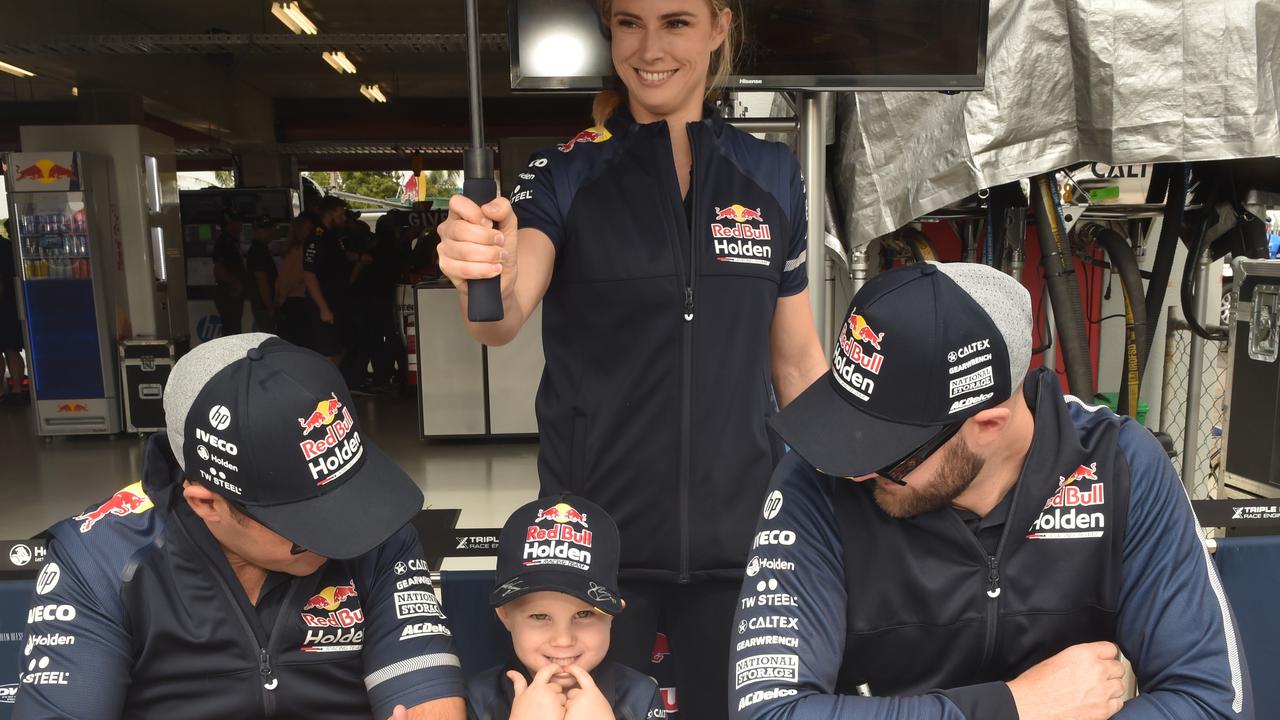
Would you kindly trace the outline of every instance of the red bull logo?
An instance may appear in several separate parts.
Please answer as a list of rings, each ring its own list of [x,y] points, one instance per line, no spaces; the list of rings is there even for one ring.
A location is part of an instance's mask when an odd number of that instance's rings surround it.
[[[73,402],[69,403],[63,403],[58,405],[57,412],[62,413],[78,414],[88,412],[89,408],[84,404],[77,402]]]
[[[651,655],[651,662],[654,664],[660,664],[665,658],[671,654],[671,649],[668,637],[665,633],[657,633],[655,639]]]
[[[37,181],[43,184],[52,184],[59,181],[66,180],[75,181],[76,175],[72,169],[48,160],[40,160],[35,163],[24,168],[17,168],[16,181]]]
[[[544,520],[550,520],[559,524],[568,523],[575,523],[584,527],[589,527],[586,514],[580,512],[567,503],[560,503],[544,510],[539,510],[533,522],[540,522]]]
[[[353,582],[345,585],[326,587],[319,593],[311,597],[303,607],[303,611],[315,609],[327,611],[337,610],[348,598],[359,597]]]
[[[1105,484],[1099,480],[1097,473],[1097,462],[1087,465],[1080,465],[1073,472],[1066,476],[1060,476],[1060,482],[1055,493],[1045,504],[1044,509],[1055,508],[1065,508],[1101,505],[1105,503]],[[1086,490],[1083,486],[1085,480],[1092,484]]]
[[[752,209],[739,204],[735,204],[725,208],[715,207],[716,214],[714,218],[718,221],[723,220],[731,220],[738,223],[755,222],[764,223],[764,218],[760,208]]]
[[[564,153],[570,152],[577,143],[597,143],[604,142],[610,139],[612,135],[604,126],[596,126],[583,131],[579,133],[573,138],[566,142],[557,146],[558,150]]]
[[[1099,478],[1096,473],[1097,469],[1097,464],[1095,461],[1088,466],[1082,465],[1078,466],[1077,469],[1067,476],[1060,478],[1060,485],[1063,486],[1071,485],[1083,480],[1095,481]]]
[[[342,403],[336,398],[336,394],[331,393],[331,399],[319,401],[313,412],[305,418],[300,418],[299,423],[303,431],[304,436],[310,434],[313,430],[330,425],[343,407]]]
[[[884,336],[884,333],[876,333],[860,314],[855,313],[850,316],[849,324],[852,335],[855,340],[866,343],[877,350],[881,350],[881,342]]]
[[[137,482],[117,492],[109,499],[95,509],[86,511],[72,519],[82,521],[79,529],[82,534],[88,532],[100,521],[109,516],[123,517],[132,514],[141,514],[155,506],[142,489],[141,482]]]
[[[360,607],[350,608],[342,607],[353,598],[358,599],[358,593],[353,582],[349,581],[346,585],[332,586],[326,587],[305,602],[301,616],[307,627],[324,628],[351,628],[363,622],[363,611]]]

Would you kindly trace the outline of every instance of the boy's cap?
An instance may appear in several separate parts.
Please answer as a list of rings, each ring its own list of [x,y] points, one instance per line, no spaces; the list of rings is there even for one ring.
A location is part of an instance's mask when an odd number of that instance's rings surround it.
[[[174,365],[163,396],[169,443],[187,479],[205,486],[243,509],[249,516],[289,540],[326,558],[349,559],[373,550],[405,524],[422,508],[423,496],[416,484],[393,462],[364,437],[346,385],[337,369],[324,357],[265,333],[244,333],[221,338],[196,346]]]
[[[612,616],[622,612],[623,604],[617,586],[620,545],[618,530],[611,517],[598,506],[580,497],[562,494],[530,502],[516,510],[504,525],[499,542],[496,586],[490,598],[491,605],[497,607],[526,594],[541,591],[560,592],[577,598]]]

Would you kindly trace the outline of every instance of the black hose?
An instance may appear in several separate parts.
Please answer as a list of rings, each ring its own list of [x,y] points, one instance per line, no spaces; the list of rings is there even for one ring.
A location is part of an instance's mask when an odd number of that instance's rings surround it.
[[[1146,365],[1148,320],[1143,302],[1144,292],[1139,265],[1129,243],[1118,233],[1100,225],[1090,225],[1082,230],[1082,238],[1088,242],[1095,242],[1102,247],[1111,261],[1112,267],[1120,279],[1126,308],[1126,340],[1124,369],[1117,407],[1117,413],[1136,417],[1138,409],[1137,399]]]
[[[1149,350],[1154,340],[1157,326],[1163,311],[1165,296],[1172,270],[1183,221],[1186,192],[1186,174],[1184,166],[1180,163],[1169,166],[1168,189],[1159,242],[1153,264],[1145,305],[1145,314],[1149,320],[1145,347]],[[1149,358],[1145,354],[1140,358],[1142,367],[1146,365]]]
[[[1197,335],[1209,341],[1224,341],[1229,338],[1224,331],[1210,332],[1201,324],[1195,300],[1196,291],[1204,292],[1207,288],[1196,288],[1199,262],[1205,251],[1205,242],[1212,220],[1207,215],[1200,228],[1196,238],[1186,258],[1181,286],[1181,300],[1184,317],[1190,330]]]
[[[1092,370],[1087,335],[1081,308],[1080,293],[1074,270],[1074,264],[1055,197],[1057,190],[1055,180],[1050,173],[1033,178],[1032,202],[1036,218],[1038,239],[1041,247],[1041,261],[1058,332],[1068,383],[1072,393],[1083,398],[1091,398],[1094,394]]]

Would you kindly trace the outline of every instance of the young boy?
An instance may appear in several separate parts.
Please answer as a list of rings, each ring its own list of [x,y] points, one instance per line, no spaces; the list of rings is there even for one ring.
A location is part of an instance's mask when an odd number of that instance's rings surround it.
[[[482,672],[468,682],[469,720],[651,720],[667,717],[655,680],[629,668],[606,660],[612,620],[626,606],[616,590],[619,552],[619,533],[611,518],[601,508],[577,496],[561,495],[532,502],[515,511],[504,526],[500,539],[496,587],[489,600],[512,637],[515,659],[505,665]]]

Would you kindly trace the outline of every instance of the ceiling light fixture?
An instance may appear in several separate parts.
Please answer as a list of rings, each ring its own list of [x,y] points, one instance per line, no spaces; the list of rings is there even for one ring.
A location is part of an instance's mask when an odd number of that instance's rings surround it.
[[[35,73],[29,71],[7,63],[0,61],[0,71],[13,75],[20,78],[25,78],[34,77]]]
[[[356,74],[356,68],[352,62],[347,58],[344,52],[336,51],[338,52],[326,52],[322,53],[323,59],[336,71],[340,73]]]
[[[363,96],[371,102],[382,103],[386,103],[387,99],[377,83],[372,85],[360,85],[360,91]]]
[[[318,33],[318,29],[303,13],[297,1],[292,2],[272,2],[272,14],[296,34],[307,34],[314,35]]]

